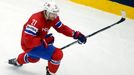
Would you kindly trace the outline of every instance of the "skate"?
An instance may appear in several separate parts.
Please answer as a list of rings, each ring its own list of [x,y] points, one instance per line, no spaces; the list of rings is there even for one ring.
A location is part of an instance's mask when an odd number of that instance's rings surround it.
[[[22,65],[23,64],[18,64],[17,60],[15,59],[17,58],[13,58],[13,59],[8,60],[8,63],[17,67],[21,67]]]
[[[49,71],[48,70],[48,65],[46,68],[46,75],[51,75]]]

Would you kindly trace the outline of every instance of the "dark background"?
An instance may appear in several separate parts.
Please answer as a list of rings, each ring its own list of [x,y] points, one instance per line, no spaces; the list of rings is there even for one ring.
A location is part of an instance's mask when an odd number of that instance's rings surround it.
[[[112,1],[122,4],[129,6],[134,7],[134,0],[109,0]]]

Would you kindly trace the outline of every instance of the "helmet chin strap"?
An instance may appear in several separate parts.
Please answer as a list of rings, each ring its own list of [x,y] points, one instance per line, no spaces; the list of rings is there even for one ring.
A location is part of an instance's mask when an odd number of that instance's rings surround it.
[[[47,20],[49,20],[49,15],[49,14],[51,14],[46,11],[44,11],[44,15]]]

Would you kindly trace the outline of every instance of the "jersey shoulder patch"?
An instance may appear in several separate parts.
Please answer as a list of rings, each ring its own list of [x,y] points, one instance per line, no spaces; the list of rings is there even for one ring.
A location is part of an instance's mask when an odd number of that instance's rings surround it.
[[[31,35],[36,36],[38,31],[38,28],[37,28],[33,26],[28,24],[26,27],[25,32],[26,33]]]

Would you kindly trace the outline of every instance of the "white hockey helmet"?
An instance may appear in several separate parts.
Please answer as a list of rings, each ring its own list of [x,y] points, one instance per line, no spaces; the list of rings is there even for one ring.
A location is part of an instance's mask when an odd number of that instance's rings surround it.
[[[52,13],[55,14],[59,13],[59,9],[55,2],[46,2],[44,5],[44,11],[45,9],[48,13]]]

